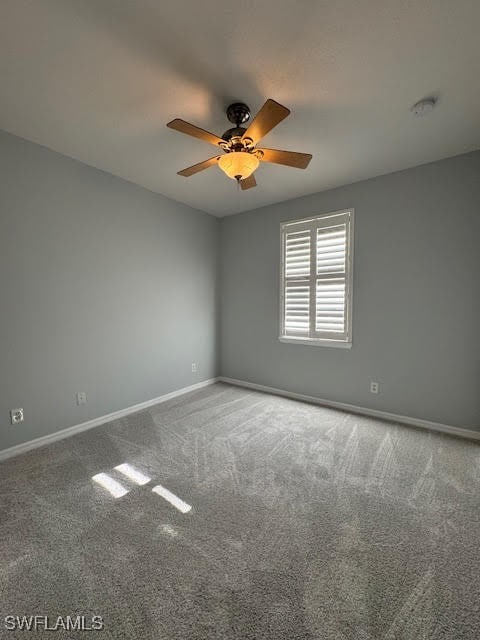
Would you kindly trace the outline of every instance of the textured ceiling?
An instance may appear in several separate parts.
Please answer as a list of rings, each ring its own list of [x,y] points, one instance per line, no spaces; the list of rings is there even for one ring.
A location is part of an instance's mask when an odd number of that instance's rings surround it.
[[[174,0],[2,0],[0,7],[0,128],[31,140],[187,204],[218,215],[226,215],[480,148],[480,85],[478,81],[480,5],[479,0],[298,0],[294,1],[270,0]],[[165,128],[167,122],[177,116],[219,134],[230,126],[223,110],[233,99],[247,102],[254,113],[269,96],[291,108],[292,114],[265,138],[265,146],[313,153],[313,159],[307,171],[264,164],[256,171],[258,187],[243,193],[215,167],[186,179],[175,172],[211,156],[214,147]],[[437,95],[439,105],[429,116],[414,119],[409,106],[426,95]]]

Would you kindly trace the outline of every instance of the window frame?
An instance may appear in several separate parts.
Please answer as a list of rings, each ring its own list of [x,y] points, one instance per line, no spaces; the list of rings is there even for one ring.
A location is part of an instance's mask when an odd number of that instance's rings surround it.
[[[352,348],[353,286],[354,221],[354,208],[349,208],[325,213],[296,220],[283,221],[280,225],[280,289],[279,312],[279,341],[285,343],[342,348]],[[285,319],[285,299],[286,283],[289,279],[285,277],[285,243],[287,232],[291,232],[294,225],[298,225],[298,231],[311,228],[313,239],[311,246],[310,265],[311,269],[309,277],[303,279],[309,281],[314,300],[316,300],[316,292],[317,280],[331,280],[340,277],[345,279],[345,331],[340,338],[335,336],[334,332],[321,332],[313,331],[314,335],[285,335],[284,323]],[[346,232],[347,245],[346,250],[345,272],[340,274],[333,272],[319,276],[317,272],[317,229],[328,226],[329,218],[338,217],[338,223],[342,224],[346,220],[347,227]],[[315,315],[316,311],[313,302],[310,306],[310,315]],[[332,226],[336,223],[333,219]]]

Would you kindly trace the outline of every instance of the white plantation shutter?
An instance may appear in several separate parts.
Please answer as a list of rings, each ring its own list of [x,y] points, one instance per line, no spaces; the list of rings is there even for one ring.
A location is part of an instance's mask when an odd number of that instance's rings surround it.
[[[315,218],[282,224],[281,333],[280,338],[321,343],[330,342],[337,344],[351,343],[352,253],[352,237],[353,211],[349,210],[320,216]]]
[[[309,229],[305,230],[286,233],[285,242],[286,249],[285,254],[285,273],[288,280],[285,290],[285,328],[293,334],[308,335],[310,326],[310,286],[311,264],[311,234]]]
[[[346,248],[346,224],[317,229],[317,273],[340,273],[345,272]]]
[[[315,328],[317,332],[330,331],[343,334],[345,326],[345,284],[344,280],[318,280],[316,284],[316,311]]]
[[[288,282],[285,291],[285,327],[288,332],[297,333],[308,335],[310,326],[310,283],[305,283]]]
[[[305,231],[286,233],[286,277],[303,276],[310,276],[310,270],[311,234],[309,230]]]

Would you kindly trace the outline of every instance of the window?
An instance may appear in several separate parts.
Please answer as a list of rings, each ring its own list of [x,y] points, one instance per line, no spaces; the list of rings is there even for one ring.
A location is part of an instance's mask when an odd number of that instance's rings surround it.
[[[318,217],[283,223],[281,227],[281,254],[280,341],[330,346],[351,347],[353,236],[353,210],[346,210],[322,215]]]

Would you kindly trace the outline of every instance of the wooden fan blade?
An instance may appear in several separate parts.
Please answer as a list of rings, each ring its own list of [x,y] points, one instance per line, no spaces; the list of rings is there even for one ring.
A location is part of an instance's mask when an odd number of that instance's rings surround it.
[[[251,174],[250,176],[240,181],[240,185],[242,190],[246,190],[254,187],[257,186],[256,180],[254,174]]]
[[[259,150],[263,153],[263,157],[260,158],[262,161],[284,165],[301,169],[305,169],[312,158],[312,154],[307,154],[295,152],[270,149],[265,149],[263,148]]]
[[[261,139],[272,129],[276,126],[290,114],[290,110],[272,99],[268,99],[257,114],[243,136],[243,138],[252,138],[254,145]]]
[[[224,141],[216,135],[185,121],[181,119],[174,119],[165,126],[180,132],[194,137],[214,145],[217,146]]]
[[[191,166],[182,170],[178,172],[178,175],[185,176],[183,177],[188,177],[197,173],[214,165],[218,163],[219,156],[215,156],[204,161]]]

